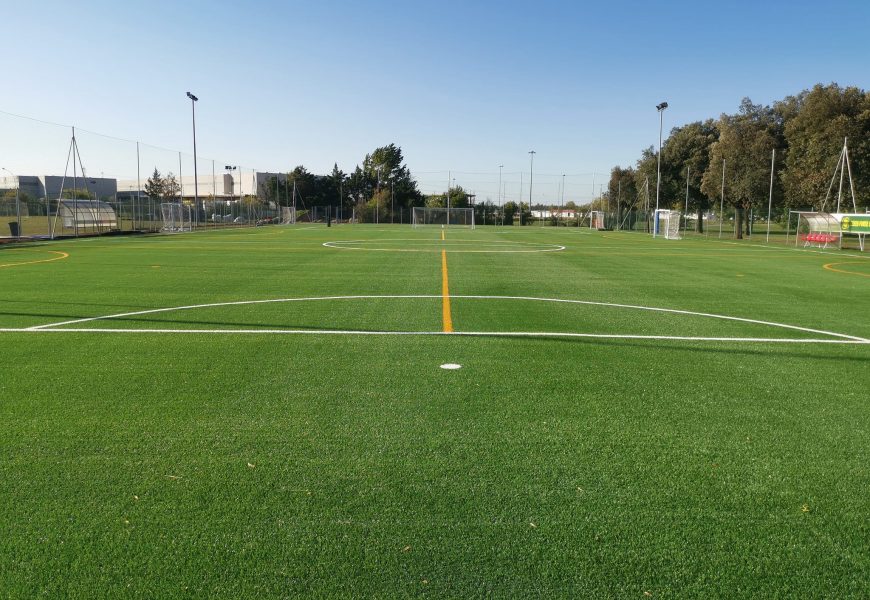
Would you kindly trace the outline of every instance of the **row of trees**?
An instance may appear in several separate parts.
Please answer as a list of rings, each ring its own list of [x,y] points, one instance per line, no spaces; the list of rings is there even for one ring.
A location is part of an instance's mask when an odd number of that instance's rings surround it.
[[[145,194],[150,198],[167,202],[180,201],[182,189],[180,184],[173,173],[171,172],[163,176],[155,166],[154,172],[147,181],[144,187]]]
[[[662,148],[660,202],[662,208],[683,208],[687,191],[689,210],[697,213],[697,231],[703,231],[703,214],[719,205],[723,190],[723,162],[725,202],[735,211],[735,235],[740,238],[750,222],[743,217],[750,209],[766,213],[769,193],[772,154],[775,149],[773,198],[774,212],[781,215],[792,209],[820,208],[826,196],[845,138],[849,139],[850,160],[856,193],[855,203],[861,208],[870,205],[870,93],[854,87],[843,88],[835,84],[819,85],[768,106],[755,104],[745,97],[736,114],[691,123],[672,129]],[[621,207],[642,204],[648,192],[654,200],[658,154],[653,146],[643,150],[634,168],[613,167],[604,202],[619,198]],[[851,211],[851,194],[848,203]]]
[[[332,172],[326,175],[313,174],[303,166],[297,166],[283,178],[271,177],[259,192],[264,198],[276,199],[281,206],[293,205],[295,200],[297,207],[326,206],[341,206],[344,210],[355,209],[360,218],[367,220],[377,211],[386,214],[393,209],[397,211],[424,204],[425,200],[404,161],[401,148],[393,144],[378,148],[365,156],[362,162],[349,175],[334,165]]]
[[[261,197],[285,206],[294,205],[294,190],[297,208],[324,206],[341,207],[346,214],[352,209],[362,221],[372,221],[377,211],[383,217],[419,206],[446,207],[448,203],[453,208],[475,208],[475,223],[512,223],[515,216],[520,216],[522,223],[527,223],[529,215],[528,205],[522,205],[522,212],[518,205],[510,202],[501,208],[490,201],[478,202],[461,186],[455,185],[440,194],[425,195],[421,193],[414,178],[405,163],[401,148],[393,144],[377,148],[362,160],[349,175],[334,165],[332,172],[326,175],[318,175],[310,172],[303,166],[298,166],[282,178],[272,176],[259,191]]]

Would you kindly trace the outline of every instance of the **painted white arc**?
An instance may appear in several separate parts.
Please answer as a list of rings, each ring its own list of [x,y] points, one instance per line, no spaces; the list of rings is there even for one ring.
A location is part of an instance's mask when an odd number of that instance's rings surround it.
[[[781,328],[860,342],[870,342],[862,337],[793,325],[740,317],[676,309],[594,301],[518,296],[450,295],[454,299],[526,301],[559,303],[609,307],[702,317]],[[71,320],[34,326],[11,331],[36,331],[61,328],[68,325],[160,313],[218,307],[278,303],[317,301],[334,301],[368,299],[441,299],[441,295],[355,295],[351,296],[331,296],[237,301],[159,308]],[[659,336],[651,339],[670,339],[674,336]],[[548,332],[537,332],[537,335],[546,335]],[[574,336],[600,334],[570,334]],[[719,339],[702,337],[696,339]],[[212,330],[216,332],[222,332],[227,330]],[[421,334],[426,332],[405,332]],[[691,339],[678,336],[677,339]]]

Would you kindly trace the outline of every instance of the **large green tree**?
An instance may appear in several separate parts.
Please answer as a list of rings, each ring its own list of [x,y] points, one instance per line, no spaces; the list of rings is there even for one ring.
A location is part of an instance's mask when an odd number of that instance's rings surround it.
[[[636,207],[637,203],[638,195],[636,183],[635,171],[632,167],[624,168],[616,166],[612,168],[607,193],[616,215],[617,228],[620,228],[623,218],[623,214]]]
[[[449,188],[448,193],[434,194],[425,197],[425,206],[432,207],[445,208],[448,204],[448,195],[450,208],[467,208],[470,206],[469,195],[465,189],[460,186],[454,186]]]
[[[144,187],[144,191],[149,198],[156,199],[163,199],[165,190],[165,183],[163,178],[156,166],[152,174],[148,179]]]
[[[788,97],[775,106],[785,119],[785,137],[789,150],[782,173],[782,179],[787,205],[792,208],[821,207],[829,188],[845,138],[849,140],[850,159],[857,197],[856,201],[859,206],[866,206],[870,200],[870,94],[855,87],[843,88],[834,83],[828,86],[818,85],[795,96]],[[850,202],[845,210],[852,210]],[[829,202],[827,209],[834,209]]]
[[[709,165],[702,180],[702,191],[709,198],[714,198],[720,193],[722,165],[725,160],[725,198],[735,209],[735,238],[743,238],[744,215],[750,208],[764,206],[768,198],[771,152],[777,145],[781,124],[775,112],[770,107],[754,104],[747,98],[743,99],[738,115],[722,115],[718,123],[719,139],[712,145]],[[745,221],[746,229],[749,232],[749,222]]]
[[[662,198],[666,199],[662,207],[684,210],[687,194],[689,208],[697,213],[696,232],[703,232],[703,215],[711,206],[711,197],[703,193],[701,187],[702,177],[709,167],[711,148],[718,138],[719,132],[716,122],[712,120],[702,122],[698,121],[673,129],[662,149]]]

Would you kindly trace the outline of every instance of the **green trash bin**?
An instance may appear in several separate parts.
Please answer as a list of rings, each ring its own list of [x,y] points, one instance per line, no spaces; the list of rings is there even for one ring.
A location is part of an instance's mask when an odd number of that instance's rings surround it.
[[[9,225],[10,233],[12,237],[19,237],[19,224],[16,222],[9,222],[8,225]]]

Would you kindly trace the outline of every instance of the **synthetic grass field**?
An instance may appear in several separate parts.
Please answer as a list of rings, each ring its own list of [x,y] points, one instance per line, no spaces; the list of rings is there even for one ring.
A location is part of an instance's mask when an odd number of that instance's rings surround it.
[[[867,597],[870,589],[870,344],[870,260],[855,253],[703,240],[668,241],[635,234],[528,228],[449,230],[395,227],[317,225],[162,236],[90,239],[0,248],[0,424],[0,588],[4,597],[481,597]]]

